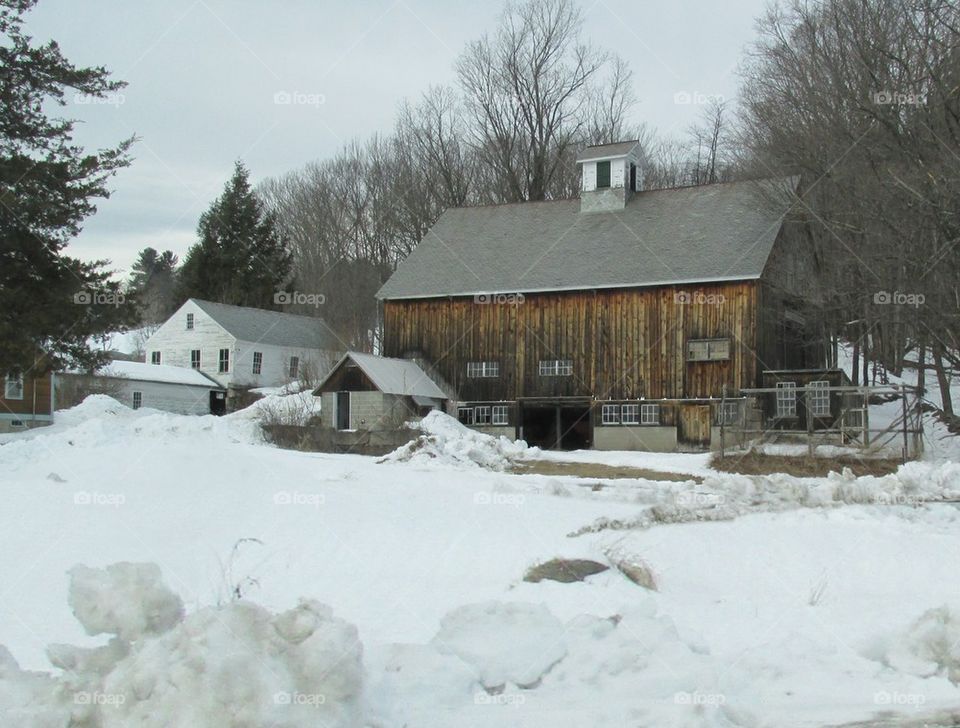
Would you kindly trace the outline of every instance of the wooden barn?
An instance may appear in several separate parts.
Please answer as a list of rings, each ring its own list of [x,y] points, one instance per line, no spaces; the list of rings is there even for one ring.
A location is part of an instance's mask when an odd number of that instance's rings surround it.
[[[643,192],[636,141],[587,148],[580,157],[583,184],[580,199],[449,209],[377,294],[384,306],[384,356],[427,361],[438,380],[456,395],[449,408],[466,424],[547,447],[666,450],[715,447],[718,421],[732,414],[719,405],[721,398],[761,384],[762,371],[820,367],[823,358],[811,320],[816,263],[786,218],[793,179],[749,181]]]
[[[3,375],[3,388],[0,392],[0,433],[15,432],[52,423],[54,411],[55,376],[54,372],[34,370],[28,373],[18,372],[8,372]]]

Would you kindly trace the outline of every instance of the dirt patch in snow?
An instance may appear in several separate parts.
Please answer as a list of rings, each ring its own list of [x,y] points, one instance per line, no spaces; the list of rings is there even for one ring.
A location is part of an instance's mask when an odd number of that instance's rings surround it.
[[[711,459],[710,466],[719,471],[751,475],[764,475],[776,473],[783,473],[798,477],[823,477],[831,473],[841,473],[846,467],[856,476],[870,475],[881,476],[895,473],[901,465],[900,459],[884,458],[861,458],[854,456],[821,457],[772,455],[754,452],[728,455],[722,457],[716,455]]]
[[[562,583],[570,583],[583,581],[586,577],[609,570],[609,566],[587,559],[561,559],[557,558],[542,563],[530,568],[524,577],[524,581],[535,583],[545,580],[550,580]]]
[[[703,477],[686,474],[659,471],[650,469],[625,466],[615,466],[599,463],[577,462],[536,459],[520,462],[511,467],[510,472],[521,474],[532,474],[554,476],[567,476],[588,478],[613,479],[640,479],[657,481],[680,482],[692,481],[702,483]]]

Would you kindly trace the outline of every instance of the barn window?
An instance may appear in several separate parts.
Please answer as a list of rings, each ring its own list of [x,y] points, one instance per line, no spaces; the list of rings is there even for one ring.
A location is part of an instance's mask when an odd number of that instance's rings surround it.
[[[687,361],[707,361],[726,360],[730,358],[730,344],[729,339],[700,339],[688,341],[687,348]]]
[[[609,188],[611,185],[611,161],[602,161],[596,163],[597,184],[597,188]]]
[[[739,423],[740,419],[740,410],[741,402],[737,400],[722,402],[718,412],[718,424],[731,425]]]
[[[540,376],[568,376],[573,374],[573,364],[572,360],[539,360],[539,372]]]
[[[186,313],[186,330],[194,330],[194,313]]]
[[[219,349],[218,368],[218,373],[225,373],[229,372],[229,349]]]
[[[829,385],[829,381],[824,380],[810,382],[809,386],[812,390],[809,395],[812,414],[817,417],[827,417],[831,415]]]
[[[201,352],[198,348],[194,350],[191,350],[190,355],[191,368],[196,369],[201,369]]]
[[[499,377],[499,362],[495,361],[483,361],[479,362],[467,362],[467,376],[470,378],[476,378]]]
[[[474,409],[471,407],[459,407],[457,411],[459,422],[465,425],[473,425]]]
[[[252,373],[257,375],[261,374],[262,368],[262,359],[263,357],[262,352],[253,352]]]
[[[620,423],[620,405],[614,404],[603,404],[601,412],[601,425],[615,425]]]
[[[132,394],[132,407],[134,410],[139,409],[142,405],[142,392],[138,391],[134,391]]]
[[[491,421],[491,406],[479,406],[475,408],[474,415],[474,424],[479,425],[488,425]]]
[[[288,374],[289,378],[294,379],[298,377],[299,373],[299,358],[296,356],[292,356],[290,357]]]
[[[660,421],[660,407],[656,404],[644,404],[640,406],[640,423],[643,425],[658,425]]]
[[[4,398],[8,400],[22,400],[24,395],[24,382],[22,373],[7,373],[5,380]]]
[[[497,405],[492,407],[492,425],[509,425],[509,407],[505,405]]]
[[[776,395],[776,417],[796,417],[796,383],[791,381],[785,381],[783,382],[778,382],[776,386],[777,390]]]
[[[637,404],[625,404],[621,406],[621,420],[622,424],[639,424],[639,412],[640,406]]]

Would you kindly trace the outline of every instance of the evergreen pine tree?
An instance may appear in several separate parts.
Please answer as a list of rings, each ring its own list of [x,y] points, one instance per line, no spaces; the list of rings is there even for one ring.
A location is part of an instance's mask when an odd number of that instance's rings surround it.
[[[88,339],[133,323],[136,310],[110,279],[106,261],[83,262],[62,254],[69,240],[79,233],[82,221],[97,210],[91,200],[108,197],[106,182],[116,170],[129,164],[128,150],[133,139],[91,155],[73,141],[73,120],[49,116],[51,106],[65,106],[67,93],[101,98],[124,85],[110,79],[105,68],[77,68],[66,59],[55,42],[37,46],[23,31],[23,15],[35,5],[37,0],[0,0],[0,163],[0,371],[31,371],[35,374],[70,363],[90,367],[104,357],[89,348]]]
[[[277,309],[274,297],[288,279],[291,261],[287,243],[277,226],[274,214],[267,211],[250,186],[248,169],[238,160],[233,174],[222,194],[201,217],[198,226],[198,242],[190,248],[180,272],[180,300],[195,297],[228,304]]]
[[[175,293],[178,257],[171,251],[167,250],[160,253],[152,247],[147,247],[140,252],[131,269],[131,275],[127,285],[127,290],[134,295],[139,305],[141,320],[146,323],[159,323],[167,319],[174,311],[176,302]]]

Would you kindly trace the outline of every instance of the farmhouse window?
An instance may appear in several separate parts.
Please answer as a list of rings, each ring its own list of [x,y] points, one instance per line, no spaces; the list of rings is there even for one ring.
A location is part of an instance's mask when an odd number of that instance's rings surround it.
[[[161,352],[156,351],[151,353],[151,363],[155,365],[161,365]]]
[[[776,417],[796,417],[796,383],[791,381],[784,382],[778,382],[776,386],[777,390],[776,395]]]
[[[194,330],[194,314],[189,312],[186,316],[186,330]]]
[[[299,358],[296,356],[291,356],[289,363],[289,370],[288,372],[289,378],[294,379],[298,377],[299,373]]]
[[[687,350],[687,361],[709,361],[726,360],[730,358],[730,344],[729,339],[700,339],[688,341]]]
[[[602,404],[601,419],[601,424],[606,425],[615,425],[620,423],[620,405],[614,404]]]
[[[474,424],[479,425],[488,425],[491,421],[491,406],[479,406],[475,408],[474,415]]]
[[[830,404],[829,381],[824,380],[810,382],[809,386],[812,390],[809,395],[812,414],[816,417],[828,417],[831,412]]]
[[[540,376],[568,376],[573,374],[573,364],[572,360],[539,360],[539,372]]]
[[[486,378],[499,376],[499,362],[495,361],[483,361],[479,362],[467,362],[467,376],[470,378]]]
[[[132,407],[134,410],[139,409],[142,405],[142,392],[138,391],[134,391],[132,394]]]
[[[261,374],[262,368],[262,359],[263,357],[262,352],[253,352],[252,373],[257,375]]]
[[[471,407],[458,407],[458,418],[459,422],[465,425],[473,425],[474,409]]]
[[[509,425],[509,407],[505,405],[497,405],[492,407],[492,425]]]
[[[656,404],[644,404],[640,406],[640,423],[643,425],[658,425],[660,421],[660,407]]]
[[[225,373],[229,372],[229,349],[219,349],[218,370],[219,373]]]
[[[196,369],[201,369],[201,351],[198,349],[195,350],[191,350],[190,355],[191,368]]]
[[[621,406],[621,421],[623,425],[634,424],[639,424],[640,421],[639,416],[640,405],[636,404],[625,404]]]
[[[602,161],[596,163],[597,188],[609,188],[611,185],[611,161]]]
[[[24,395],[24,382],[22,373],[7,373],[5,381],[4,398],[8,400],[22,400]]]
[[[721,403],[718,413],[718,424],[730,425],[737,424],[740,420],[740,401],[728,401]]]

